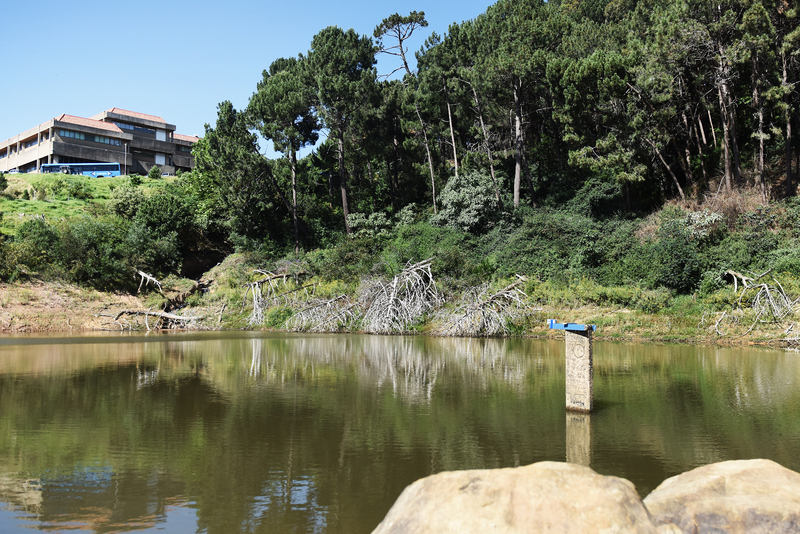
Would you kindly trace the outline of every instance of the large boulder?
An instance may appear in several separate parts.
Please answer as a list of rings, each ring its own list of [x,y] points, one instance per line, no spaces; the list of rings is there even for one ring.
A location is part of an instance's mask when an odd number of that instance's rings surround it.
[[[589,468],[572,464],[553,462],[542,462],[519,468],[444,472],[416,481],[405,489],[374,533],[468,533],[475,532],[510,533],[561,532],[588,533],[599,532],[614,533],[633,532],[646,534],[657,532],[632,483],[624,479],[600,475]]]
[[[800,533],[800,475],[769,460],[758,459],[721,462],[701,467],[666,480],[643,500],[657,526],[673,524],[685,533]]]

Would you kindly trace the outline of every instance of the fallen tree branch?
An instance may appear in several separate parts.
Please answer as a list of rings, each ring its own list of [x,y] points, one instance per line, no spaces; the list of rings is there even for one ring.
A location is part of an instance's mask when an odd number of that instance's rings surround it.
[[[156,325],[153,329],[162,329],[166,326],[173,328],[179,327],[184,328],[188,327],[191,322],[202,320],[204,316],[184,316],[158,311],[126,310],[122,310],[114,317],[114,321],[118,322],[123,315],[138,316],[144,316],[146,326],[149,332],[151,329],[148,320],[149,317],[155,317],[159,319]]]
[[[388,283],[378,280],[365,283],[361,291],[360,300],[366,309],[361,322],[364,332],[379,334],[391,334],[408,332],[412,324],[442,301],[431,272],[431,258],[412,265],[408,265]]]
[[[472,300],[451,311],[447,310],[440,313],[437,317],[443,322],[433,330],[435,335],[443,336],[466,337],[508,335],[508,322],[526,315],[530,311],[525,309],[523,299],[528,295],[519,287],[528,280],[524,277],[517,275],[517,280],[498,291],[492,294],[488,294],[488,286],[484,285],[467,293],[466,298]]]
[[[140,270],[137,270],[137,273],[141,278],[139,286],[137,293],[140,292],[143,284],[147,287],[152,283],[156,286],[159,292],[163,294],[161,282],[151,275],[147,274]]]

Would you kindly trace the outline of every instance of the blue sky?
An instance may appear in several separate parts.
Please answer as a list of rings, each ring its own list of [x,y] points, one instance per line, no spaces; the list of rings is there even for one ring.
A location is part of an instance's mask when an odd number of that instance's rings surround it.
[[[86,117],[114,107],[156,115],[177,126],[177,133],[202,136],[205,123],[215,124],[217,103],[229,99],[238,110],[245,106],[263,72],[274,59],[307,52],[313,35],[331,24],[372,36],[375,26],[391,13],[407,14],[413,10],[425,12],[429,27],[418,29],[408,47],[414,52],[433,31],[444,34],[451,23],[472,19],[486,10],[493,0],[436,0],[429,3],[400,0],[390,3],[362,0],[344,2],[318,1],[229,0],[225,2],[200,0],[141,0],[124,2],[87,0],[30,2],[17,0],[3,4],[0,38],[4,44],[0,62],[0,140],[7,139],[63,113]],[[394,57],[381,55],[378,64],[379,73],[391,71],[398,65]]]

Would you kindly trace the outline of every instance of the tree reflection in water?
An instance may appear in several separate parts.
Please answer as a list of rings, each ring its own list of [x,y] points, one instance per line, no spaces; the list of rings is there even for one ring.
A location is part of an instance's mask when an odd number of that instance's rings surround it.
[[[206,532],[369,532],[381,519],[404,487],[415,479],[442,470],[505,467],[568,457],[569,425],[565,419],[563,342],[551,341],[326,335],[216,333],[189,335],[0,345],[0,499],[33,528],[91,527],[98,531],[165,528],[181,521]],[[590,424],[572,428],[572,458],[585,458],[596,471],[630,478],[644,494],[667,477],[708,462],[731,458],[766,457],[798,471],[800,440],[800,360],[792,353],[735,349],[595,343],[595,409]]]

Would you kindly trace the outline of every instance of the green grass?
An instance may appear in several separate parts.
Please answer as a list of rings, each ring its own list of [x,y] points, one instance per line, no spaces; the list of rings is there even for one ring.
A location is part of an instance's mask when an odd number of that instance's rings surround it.
[[[77,199],[63,200],[54,199],[50,194],[43,200],[35,200],[37,190],[46,190],[49,184],[63,176],[59,175],[28,173],[30,174],[5,174],[8,184],[4,194],[0,194],[0,211],[3,215],[0,225],[0,232],[7,235],[15,235],[17,227],[30,217],[42,215],[49,220],[72,219],[102,209],[109,198],[114,187],[124,184],[128,181],[128,176],[95,178],[83,177],[70,177],[83,182],[93,198],[82,200]],[[156,191],[177,178],[169,177],[154,180],[143,175],[140,187],[147,195]],[[28,190],[31,200],[23,200],[22,192]]]

